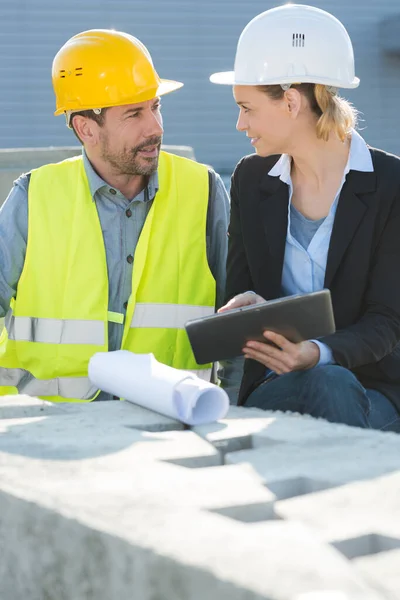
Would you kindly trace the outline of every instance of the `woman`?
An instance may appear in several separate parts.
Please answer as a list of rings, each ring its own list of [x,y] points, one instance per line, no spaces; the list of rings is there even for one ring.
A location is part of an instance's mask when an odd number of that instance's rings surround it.
[[[331,292],[337,332],[324,338],[295,344],[277,334],[266,332],[264,337],[273,344],[248,342],[243,350],[246,360],[239,398],[239,404],[273,410],[294,411],[360,427],[400,431],[400,279],[398,272],[400,261],[400,158],[369,147],[355,129],[358,114],[350,103],[338,95],[337,88],[356,88],[360,81],[355,77],[352,43],[343,25],[329,13],[309,6],[289,5],[265,11],[249,23],[239,38],[234,72],[213,74],[213,83],[231,84],[240,111],[236,129],[246,133],[257,152],[239,161],[232,178],[231,199],[230,243],[227,267],[227,302],[222,311],[283,296],[329,288]]]

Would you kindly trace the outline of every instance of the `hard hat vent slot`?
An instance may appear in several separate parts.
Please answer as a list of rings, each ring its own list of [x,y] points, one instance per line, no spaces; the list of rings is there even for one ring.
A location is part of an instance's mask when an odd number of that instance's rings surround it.
[[[297,33],[293,33],[292,38],[292,46],[295,47],[304,47],[305,45],[305,34]]]
[[[73,73],[70,71],[67,72],[65,69],[59,71],[60,77],[61,78],[65,78],[67,75],[70,76],[73,74],[76,76],[82,76],[83,74],[83,68],[81,67],[79,67],[74,69],[74,73]]]

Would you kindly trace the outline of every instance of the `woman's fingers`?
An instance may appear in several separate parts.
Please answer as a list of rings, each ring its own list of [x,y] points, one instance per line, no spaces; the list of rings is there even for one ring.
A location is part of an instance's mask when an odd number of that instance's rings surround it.
[[[256,360],[262,364],[266,367],[272,370],[278,374],[278,375],[286,372],[286,367],[282,363],[282,362],[275,359],[263,353],[256,350],[250,349],[246,350],[244,353],[245,358]]]
[[[247,293],[247,292],[238,295],[231,299],[227,304],[220,308],[217,312],[220,313],[237,308],[252,305],[264,301],[259,295],[252,293]]]

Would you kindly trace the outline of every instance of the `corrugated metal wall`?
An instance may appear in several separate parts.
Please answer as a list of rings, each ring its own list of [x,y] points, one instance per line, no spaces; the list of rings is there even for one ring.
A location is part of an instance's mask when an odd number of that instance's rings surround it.
[[[54,54],[69,37],[85,29],[111,27],[127,31],[140,38],[150,49],[157,69],[161,76],[185,81],[185,88],[164,98],[165,143],[192,145],[199,160],[209,163],[222,172],[229,172],[240,157],[252,150],[244,136],[235,131],[237,110],[233,101],[230,88],[211,85],[207,79],[212,72],[232,68],[237,39],[245,24],[257,14],[279,3],[269,0],[71,0],[64,3],[52,0],[0,0],[0,147],[56,146],[76,143],[73,134],[65,128],[62,117],[53,118],[54,100],[51,85],[51,65]],[[333,13],[345,24],[352,38],[355,50],[357,75],[361,78],[361,87],[346,94],[363,113],[363,134],[369,143],[400,154],[399,123],[400,87],[400,56],[388,56],[381,51],[379,40],[379,22],[400,13],[400,0],[315,0],[314,4]]]

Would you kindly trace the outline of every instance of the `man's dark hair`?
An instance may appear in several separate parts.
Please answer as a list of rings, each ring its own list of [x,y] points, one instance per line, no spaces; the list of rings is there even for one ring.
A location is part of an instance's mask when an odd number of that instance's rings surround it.
[[[93,120],[101,127],[104,123],[105,118],[105,114],[108,108],[102,108],[100,113],[96,114],[93,110],[85,110],[73,113],[70,118],[70,125],[75,135],[78,139],[81,144],[83,143],[76,131],[73,122],[75,117],[79,115]]]

